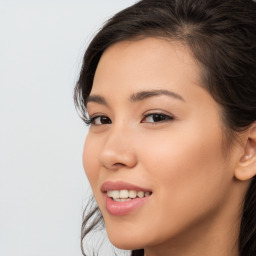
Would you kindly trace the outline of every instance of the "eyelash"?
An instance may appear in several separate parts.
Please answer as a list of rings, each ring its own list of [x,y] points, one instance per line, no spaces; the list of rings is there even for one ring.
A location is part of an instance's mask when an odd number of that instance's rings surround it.
[[[107,116],[101,115],[97,115],[95,116],[94,116],[91,118],[86,119],[85,121],[86,125],[89,125],[87,126],[91,125],[99,126],[99,123],[98,125],[96,123],[95,125],[95,120],[98,118],[106,118],[111,121]],[[102,123],[101,125],[103,125]]]
[[[173,116],[167,115],[163,113],[149,113],[145,115],[144,115],[142,120],[141,123],[150,123],[154,125],[156,125],[156,123],[160,123],[174,120],[174,118]],[[85,120],[86,125],[91,125],[98,126],[106,124],[112,124],[111,119],[106,116],[102,115],[97,115]],[[161,119],[161,120],[154,122],[143,122],[143,120],[149,117],[151,116],[156,118],[157,117]],[[98,124],[95,124],[95,120],[98,118],[104,118],[108,119],[106,120],[111,122],[108,123]]]
[[[156,117],[161,119],[159,121],[151,122],[141,122],[144,123],[151,123],[153,124],[165,122],[174,120],[174,117],[163,113],[149,113],[145,115],[144,115],[143,119],[141,120],[143,120],[151,116],[152,116],[152,118]]]

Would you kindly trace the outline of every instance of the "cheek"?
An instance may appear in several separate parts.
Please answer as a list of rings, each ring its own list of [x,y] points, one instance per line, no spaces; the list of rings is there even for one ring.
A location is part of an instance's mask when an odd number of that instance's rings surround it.
[[[220,131],[214,132],[208,132],[199,127],[193,127],[190,129],[183,130],[178,127],[172,130],[157,134],[154,134],[150,136],[145,135],[143,145],[140,149],[141,154],[140,158],[144,158],[143,163],[150,163],[148,167],[156,174],[157,174],[165,180],[169,180],[185,178],[185,174],[196,178],[196,173],[205,173],[209,175],[208,169],[212,167],[215,169],[220,167],[220,164],[224,163],[222,153],[222,137]]]
[[[144,167],[150,174],[154,181],[157,196],[159,196],[158,201],[167,212],[177,213],[177,218],[180,213],[187,213],[194,209],[205,207],[210,207],[209,202],[213,204],[220,200],[232,179],[231,171],[227,176],[225,160],[222,155],[222,137],[220,129],[208,131],[199,127],[191,125],[191,129],[173,131],[173,133],[167,132],[159,136],[152,136],[150,141],[144,143],[144,147],[139,150],[143,152],[140,158],[145,158],[141,161],[146,165]]]
[[[232,175],[227,173],[225,160],[222,155],[222,135],[218,127],[217,133],[200,130],[197,126],[193,131],[187,132],[181,130],[173,132],[173,136],[169,131],[160,135],[151,136],[150,140],[145,134],[145,139],[141,140],[143,146],[140,146],[138,152],[140,152],[139,157],[145,171],[145,177],[148,177],[154,183],[154,200],[152,208],[147,214],[149,219],[154,219],[154,228],[162,231],[156,238],[153,234],[149,239],[156,240],[160,242],[168,237],[175,236],[181,232],[189,230],[193,225],[197,225],[204,219],[208,219],[218,209],[222,206],[229,187],[232,181]],[[146,229],[147,223],[144,224]]]

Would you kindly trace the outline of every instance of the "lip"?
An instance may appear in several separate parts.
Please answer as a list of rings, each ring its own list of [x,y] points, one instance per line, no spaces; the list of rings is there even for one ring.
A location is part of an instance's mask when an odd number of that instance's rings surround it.
[[[142,187],[132,184],[121,181],[117,181],[115,182],[111,181],[107,181],[102,184],[101,189],[101,190],[104,194],[104,196],[105,206],[109,214],[116,216],[122,216],[127,215],[134,211],[134,210],[139,208],[143,206],[151,197],[152,193],[152,190],[144,187]],[[119,202],[115,201],[107,195],[107,191],[109,191],[110,190],[131,190],[147,192],[151,192],[151,195],[149,196],[144,197],[140,198],[137,197],[128,201]]]
[[[115,182],[111,181],[107,181],[102,184],[101,189],[102,192],[105,193],[109,190],[131,190],[147,192],[152,192],[152,190],[147,188],[142,187],[132,184],[121,181],[117,181]]]
[[[105,200],[105,205],[107,210],[109,214],[116,216],[122,216],[127,215],[134,211],[134,210],[139,208],[143,206],[151,197],[152,196],[149,196],[141,198],[136,198],[129,200],[131,201],[117,202],[115,201],[111,198],[104,194]]]

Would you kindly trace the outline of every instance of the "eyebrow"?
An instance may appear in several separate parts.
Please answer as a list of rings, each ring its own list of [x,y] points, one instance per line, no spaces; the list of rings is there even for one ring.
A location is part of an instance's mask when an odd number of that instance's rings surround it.
[[[131,102],[135,102],[139,101],[152,97],[166,95],[164,96],[169,96],[174,98],[185,102],[185,101],[182,96],[174,92],[167,90],[163,89],[159,89],[157,90],[141,91],[131,95],[130,98],[130,100]]]
[[[104,97],[97,95],[89,95],[85,102],[85,105],[86,107],[89,102],[93,102],[103,105],[108,106],[108,105]]]
[[[152,97],[165,95],[185,102],[184,98],[180,95],[174,92],[168,90],[162,89],[155,89],[157,90],[140,91],[130,96],[129,99],[132,102],[136,102],[144,100]],[[89,102],[94,102],[99,104],[104,105],[108,107],[108,104],[104,97],[103,97],[99,95],[89,95],[85,103],[85,105],[86,107]]]

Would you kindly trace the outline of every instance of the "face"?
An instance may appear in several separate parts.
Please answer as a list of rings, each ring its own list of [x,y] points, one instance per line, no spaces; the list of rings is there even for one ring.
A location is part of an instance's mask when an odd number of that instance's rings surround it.
[[[206,228],[210,229],[213,222],[221,219],[226,210],[224,206],[228,200],[233,177],[234,161],[228,161],[224,158],[223,149],[223,136],[218,105],[211,96],[203,87],[200,80],[200,69],[187,48],[179,43],[153,38],[147,38],[135,41],[126,41],[115,44],[105,51],[97,68],[92,89],[88,103],[88,114],[91,120],[89,132],[85,142],[83,158],[84,167],[95,197],[103,216],[110,241],[116,246],[123,249],[149,248],[171,242],[186,237],[189,233],[196,235]]]

